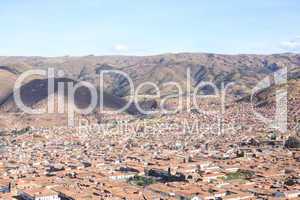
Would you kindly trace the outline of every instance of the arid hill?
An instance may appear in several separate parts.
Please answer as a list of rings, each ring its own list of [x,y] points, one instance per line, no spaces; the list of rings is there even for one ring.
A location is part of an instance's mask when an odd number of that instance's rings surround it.
[[[11,93],[11,92],[13,89],[15,80],[16,80],[17,75],[13,72],[9,70],[9,68],[2,67],[0,66],[0,101],[0,105],[8,98]]]
[[[35,79],[28,82],[18,89],[21,97],[22,102],[27,106],[33,108],[41,108],[46,107],[49,96],[54,95],[55,100],[57,101],[57,97],[62,94],[58,94],[58,87],[59,83],[64,85],[63,96],[65,100],[65,109],[67,112],[68,102],[68,98],[69,94],[67,88],[68,83],[71,83],[75,88],[77,81],[71,79],[65,78],[54,78],[54,89],[53,93],[48,92],[48,79]],[[91,101],[91,94],[89,89],[81,85],[76,91],[74,95],[74,103],[78,108],[85,109],[90,105]],[[126,100],[116,96],[103,92],[103,104],[105,108],[115,109],[119,109],[123,107],[127,103]],[[16,105],[12,90],[6,90],[12,93],[7,93],[7,98],[2,102],[1,107],[2,111],[11,112],[18,112],[19,110]],[[137,111],[132,105],[127,111],[129,113],[134,115]],[[102,100],[100,97],[101,93],[97,91],[98,96],[97,101],[97,106],[99,106]]]
[[[167,54],[163,55],[139,57],[135,56],[96,56],[74,57],[54,57],[50,58],[42,57],[0,57],[0,116],[0,121],[4,122],[6,113],[12,113],[19,112],[12,97],[15,79],[22,73],[30,69],[43,69],[54,68],[57,73],[60,69],[64,72],[64,76],[56,76],[55,87],[57,89],[57,82],[72,82],[75,84],[79,81],[87,81],[93,84],[98,88],[100,87],[99,74],[105,70],[120,70],[128,74],[134,84],[135,88],[142,83],[149,81],[155,83],[160,89],[161,95],[177,94],[179,90],[175,87],[163,85],[172,81],[178,83],[185,94],[187,91],[187,85],[190,85],[192,90],[201,82],[211,82],[220,88],[222,84],[235,83],[228,91],[229,95],[237,99],[247,99],[247,96],[253,87],[267,76],[271,76],[277,71],[285,67],[288,69],[289,88],[299,88],[300,68],[300,54],[249,55],[228,55],[212,54],[190,53],[182,53],[180,54]],[[104,84],[100,86],[105,89],[104,98],[104,103],[107,108],[112,109],[116,109],[122,107],[125,103],[130,93],[128,80],[124,77],[118,74],[111,73],[105,76]],[[48,95],[47,88],[47,77],[36,77],[29,77],[20,89],[22,98],[27,106],[34,107],[39,107],[44,108],[47,104]],[[271,105],[274,100],[274,86],[258,92],[257,98],[260,105]],[[79,106],[84,107],[89,104],[90,100],[89,92],[83,88],[76,93],[75,104]],[[155,94],[156,92],[154,88],[150,86],[146,86],[141,89],[141,94]],[[133,104],[127,111],[130,115],[138,112]],[[207,94],[212,92],[212,87],[203,87],[201,92]],[[297,97],[296,89],[288,89],[292,93]],[[20,117],[13,116],[12,120],[18,120]],[[188,81],[188,71],[190,71],[190,83]],[[28,117],[28,124],[33,117]],[[44,122],[51,121],[47,117]],[[145,106],[154,104],[145,103]]]
[[[165,83],[172,81],[178,82],[182,87],[183,91],[186,92],[187,76],[187,69],[191,70],[191,84],[194,88],[200,81],[210,81],[220,87],[222,83],[226,84],[230,82],[237,83],[232,92],[235,96],[241,96],[265,77],[283,67],[288,68],[290,78],[300,78],[300,54],[294,54],[255,55],[226,55],[212,54],[182,53],[180,54],[167,54],[163,55],[142,57],[126,56],[96,56],[74,57],[57,57],[53,58],[35,57],[0,57],[0,65],[6,66],[10,69],[20,73],[29,69],[43,69],[51,67],[65,71],[65,77],[75,80],[85,80],[98,85],[100,72],[104,70],[117,69],[127,73],[134,83],[136,87],[140,84],[147,81],[151,81],[159,86],[163,95],[174,93],[178,92],[176,88],[162,85]],[[105,87],[108,92],[117,96],[125,96],[129,95],[129,86],[128,82],[124,77],[117,74],[111,74],[111,76],[105,76]],[[155,93],[154,87],[142,87],[142,92],[148,94]],[[204,88],[202,92],[209,92],[210,88]]]

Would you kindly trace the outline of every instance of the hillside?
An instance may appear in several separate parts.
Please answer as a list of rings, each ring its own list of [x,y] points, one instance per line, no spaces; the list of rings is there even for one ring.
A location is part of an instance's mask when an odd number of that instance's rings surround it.
[[[0,101],[0,105],[8,98],[11,93],[12,89],[13,90],[15,79],[16,81],[16,74],[3,67],[0,67]]]
[[[294,54],[255,55],[228,55],[210,54],[183,53],[179,54],[167,54],[163,55],[142,57],[126,56],[96,56],[74,57],[58,57],[54,58],[32,57],[0,57],[0,65],[8,66],[12,69],[18,70],[19,73],[28,69],[45,68],[53,67],[57,69],[64,69],[66,77],[76,80],[86,80],[98,85],[98,75],[102,70],[113,69],[121,70],[128,74],[133,81],[136,87],[141,83],[148,81],[156,83],[160,88],[163,95],[177,92],[176,89],[164,86],[163,84],[170,81],[174,81],[179,82],[185,92],[186,88],[187,74],[187,69],[190,68],[191,72],[191,83],[193,88],[198,83],[202,81],[212,81],[219,87],[223,81],[224,83],[235,82],[237,86],[231,93],[237,96],[243,96],[247,89],[250,89],[266,76],[283,67],[288,68],[290,78],[300,78],[300,54]],[[105,87],[108,92],[118,96],[127,96],[129,93],[129,88],[128,81],[119,75],[113,74],[105,80]],[[154,93],[153,88],[145,87],[142,90],[143,93]],[[207,90],[203,92],[209,92],[209,88],[203,88]],[[241,89],[241,85],[246,86]]]
[[[57,91],[57,86],[58,82],[71,82],[75,84],[79,81],[84,80],[90,82],[99,87],[99,75],[102,70],[117,69],[127,73],[133,81],[136,88],[139,84],[149,81],[158,85],[161,91],[162,96],[170,94],[178,93],[177,88],[167,87],[163,84],[172,81],[179,83],[185,93],[187,86],[187,70],[190,69],[191,83],[192,90],[199,83],[203,81],[210,81],[214,83],[219,87],[224,83],[234,82],[235,84],[228,92],[229,96],[238,99],[246,100],[250,90],[260,81],[283,67],[287,67],[289,80],[289,104],[291,112],[296,112],[295,110],[297,103],[292,99],[298,99],[299,95],[296,91],[299,87],[300,69],[300,54],[252,55],[234,55],[200,54],[183,53],[181,54],[167,54],[163,55],[142,57],[124,56],[96,56],[74,57],[56,57],[51,58],[39,57],[0,57],[0,102],[0,118],[1,124],[6,124],[10,121],[17,121],[22,124],[50,124],[65,123],[62,116],[50,115],[46,115],[35,118],[31,116],[23,115],[20,116],[16,105],[12,96],[14,83],[17,77],[23,72],[29,69],[46,69],[52,67],[57,70],[64,70],[64,77],[57,77],[55,80],[55,94]],[[125,104],[129,93],[129,85],[127,80],[123,77],[117,74],[111,74],[105,77],[103,88],[105,89],[104,98],[104,106],[108,109],[117,109],[121,107]],[[47,91],[48,85],[46,77],[30,77],[20,89],[22,98],[26,105],[36,108],[44,108],[47,104],[48,95]],[[275,87],[271,85],[271,88],[261,91],[256,96],[256,100],[260,106],[270,106],[274,105],[274,95]],[[86,107],[90,101],[89,91],[85,88],[80,88],[75,97],[75,104],[80,107]],[[154,89],[150,87],[142,87],[142,94],[149,94],[156,93]],[[138,114],[137,109],[132,105],[126,112],[130,114]],[[210,93],[212,88],[207,87],[202,90],[203,93]],[[143,106],[151,108],[153,104],[146,102]],[[293,121],[297,114],[293,113]],[[98,99],[98,106],[100,103],[100,99]],[[13,115],[8,117],[8,113]],[[33,121],[39,119],[34,123]]]

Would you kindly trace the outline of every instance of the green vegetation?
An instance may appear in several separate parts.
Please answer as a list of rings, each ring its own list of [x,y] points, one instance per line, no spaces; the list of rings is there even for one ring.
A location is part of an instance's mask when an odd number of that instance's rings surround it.
[[[287,148],[300,148],[300,138],[296,136],[290,136],[285,142],[284,146]]]
[[[216,192],[217,192],[217,191],[211,188],[210,187],[208,191],[211,195],[212,194]]]
[[[141,186],[145,187],[144,186],[150,185],[156,183],[156,181],[154,179],[141,176],[136,175],[136,177],[135,175],[132,179],[131,177],[128,182],[135,185]]]
[[[29,127],[25,127],[27,128],[24,128],[20,130],[15,130],[11,132],[15,135],[22,135],[31,131],[31,128]]]
[[[277,136],[275,132],[273,132],[270,136],[271,141],[272,140],[276,140],[277,138]]]
[[[246,179],[250,179],[255,175],[254,172],[247,170],[238,170],[237,172],[233,172],[226,175],[228,176],[224,179],[227,180],[232,180],[241,179],[245,180]]]

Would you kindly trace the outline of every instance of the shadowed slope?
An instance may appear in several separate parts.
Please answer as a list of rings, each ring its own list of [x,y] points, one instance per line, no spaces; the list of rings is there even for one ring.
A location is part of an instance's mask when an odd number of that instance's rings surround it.
[[[9,68],[4,67],[6,68],[0,66],[0,105],[7,99],[12,92],[13,91],[14,83],[16,79],[16,74],[15,74],[8,70]]]
[[[47,103],[48,97],[53,94],[48,93],[48,79],[37,79],[30,81],[22,86],[19,90],[22,102],[27,106],[32,108],[39,107],[43,107],[43,108],[47,107]],[[77,107],[82,109],[86,108],[90,105],[91,101],[91,92],[87,87],[81,86],[76,90],[74,97],[74,102]],[[108,108],[114,110],[123,108],[127,103],[127,101],[119,97],[114,96],[104,91],[103,94],[103,104],[104,108]],[[54,91],[55,95],[57,95],[59,83],[64,85],[64,94],[65,102],[67,102],[67,97],[69,94],[67,88],[69,82],[75,87],[78,82],[68,78],[54,78]],[[7,90],[6,97],[9,97],[2,103],[1,108],[7,111],[15,111],[13,112],[19,111],[15,102],[13,95],[12,88],[11,90]],[[126,111],[130,114],[137,114],[137,111],[132,104]],[[99,106],[101,102],[100,93],[98,89],[97,104]]]

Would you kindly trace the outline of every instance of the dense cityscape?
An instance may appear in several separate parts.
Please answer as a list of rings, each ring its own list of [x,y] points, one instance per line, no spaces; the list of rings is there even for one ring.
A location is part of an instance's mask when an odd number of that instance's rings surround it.
[[[10,130],[2,130],[1,135],[3,141],[0,158],[1,179],[0,198],[5,199],[19,198],[26,199],[119,199],[213,199],[269,199],[273,198],[292,199],[298,199],[300,192],[299,176],[300,172],[299,164],[300,158],[299,142],[295,133],[299,134],[299,129],[293,119],[288,125],[294,130],[285,134],[268,128],[266,124],[258,122],[251,113],[250,104],[242,103],[227,109],[221,126],[215,116],[211,116],[197,112],[193,108],[190,112],[184,111],[168,115],[160,114],[136,117],[126,114],[104,115],[98,123],[93,118],[78,116],[81,126],[69,127],[39,128],[32,127]],[[296,104],[290,112],[294,112],[298,109],[300,104]],[[272,112],[268,109],[260,109],[266,114]],[[209,126],[201,126],[201,124],[209,124]]]

